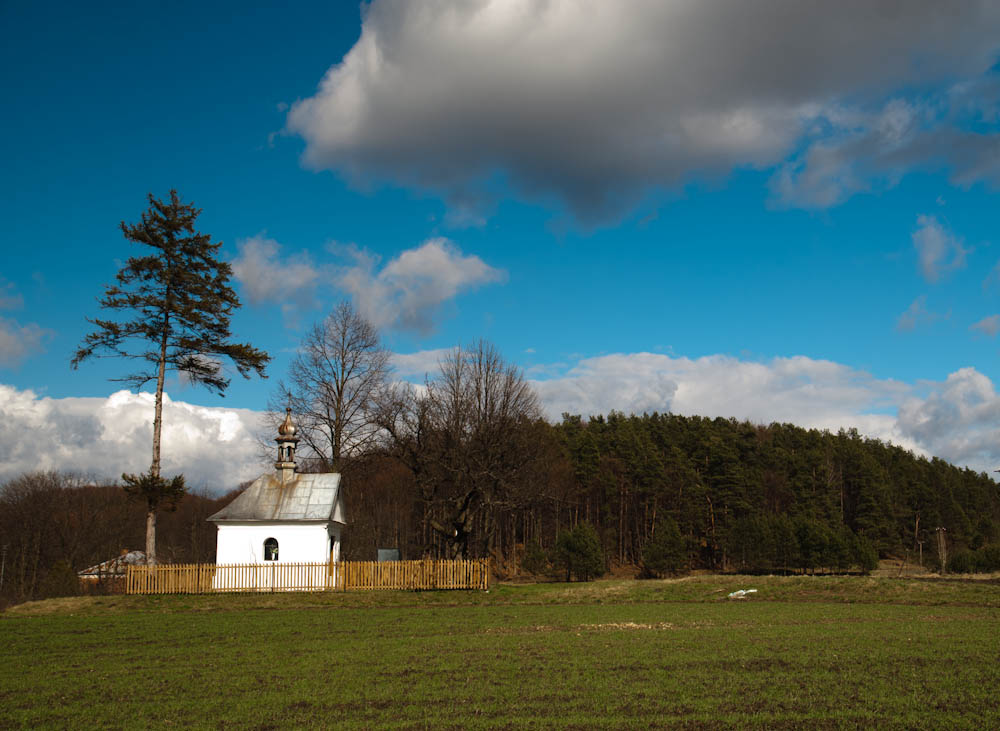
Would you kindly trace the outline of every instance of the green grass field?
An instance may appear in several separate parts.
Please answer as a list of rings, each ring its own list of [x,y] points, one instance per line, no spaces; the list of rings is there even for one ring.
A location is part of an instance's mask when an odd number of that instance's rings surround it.
[[[613,581],[497,587],[489,593],[456,592],[75,598],[20,605],[0,615],[0,727],[93,728],[370,728],[819,727],[1000,728],[1000,583],[824,577],[702,577],[672,581]],[[728,591],[753,587],[760,591],[744,602],[725,599]]]

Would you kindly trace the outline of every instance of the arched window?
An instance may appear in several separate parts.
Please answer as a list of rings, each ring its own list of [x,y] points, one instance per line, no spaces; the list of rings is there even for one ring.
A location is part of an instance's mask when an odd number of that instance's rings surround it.
[[[264,542],[264,561],[278,561],[278,542],[274,537],[269,537]]]

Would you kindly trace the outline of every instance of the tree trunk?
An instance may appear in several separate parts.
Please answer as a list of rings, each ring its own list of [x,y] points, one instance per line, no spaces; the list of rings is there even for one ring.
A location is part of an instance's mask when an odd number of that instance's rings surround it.
[[[167,352],[167,338],[169,330],[169,317],[164,317],[163,332],[161,340],[154,408],[152,461],[149,474],[154,478],[160,478],[160,448],[162,425],[162,409],[165,374],[165,364]],[[146,532],[146,561],[148,565],[156,565],[155,549],[156,513],[156,506],[151,504],[147,507]]]
[[[155,539],[157,515],[155,509],[148,509],[146,517],[146,540],[145,549],[147,565],[156,565],[155,544]]]
[[[153,442],[152,451],[152,460],[150,472],[154,479],[160,477],[160,447],[162,423],[162,406],[165,375],[165,364],[167,352],[167,339],[169,328],[169,319],[164,317],[163,332],[160,345],[160,352],[154,406]],[[153,525],[155,530],[155,520]]]
[[[624,481],[620,479],[619,486],[619,505],[618,528],[618,541],[619,565],[624,565],[624,523],[625,501],[625,488]]]

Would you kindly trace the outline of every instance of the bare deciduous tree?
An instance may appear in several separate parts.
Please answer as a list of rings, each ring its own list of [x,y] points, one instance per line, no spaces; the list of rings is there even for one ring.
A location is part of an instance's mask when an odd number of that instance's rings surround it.
[[[449,558],[468,554],[474,532],[483,553],[491,551],[497,512],[512,506],[535,460],[539,440],[533,438],[532,426],[542,417],[537,396],[516,366],[506,362],[492,344],[481,340],[469,348],[458,348],[441,363],[438,376],[427,381],[424,389],[397,388],[380,413],[379,423],[389,438],[389,450],[411,469],[425,505],[425,522],[439,537]]]
[[[373,412],[378,394],[385,388],[390,370],[390,352],[382,347],[377,330],[357,313],[349,303],[343,301],[321,322],[314,325],[304,337],[299,352],[291,363],[287,379],[281,382],[269,405],[274,425],[283,417],[285,406],[292,408],[300,439],[322,471],[340,471],[345,459],[364,450],[374,440]]]

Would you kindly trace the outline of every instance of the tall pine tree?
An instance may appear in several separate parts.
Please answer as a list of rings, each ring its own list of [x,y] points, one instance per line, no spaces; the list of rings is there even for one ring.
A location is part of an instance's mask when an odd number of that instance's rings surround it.
[[[217,258],[221,244],[195,230],[195,220],[202,211],[181,201],[176,191],[170,190],[169,200],[159,200],[149,193],[149,207],[137,224],[120,223],[126,240],[153,250],[148,254],[129,258],[99,301],[101,308],[117,315],[114,319],[87,319],[97,329],[86,337],[70,363],[74,369],[90,357],[121,357],[139,363],[135,371],[117,380],[138,389],[155,380],[152,462],[148,473],[137,475],[123,474],[126,491],[147,503],[146,560],[155,564],[156,515],[159,508],[177,501],[185,489],[182,475],[166,480],[160,474],[163,387],[167,370],[186,374],[187,379],[223,395],[230,382],[222,367],[223,359],[230,360],[242,377],[249,378],[252,370],[262,377],[270,356],[250,345],[231,342],[230,316],[241,305],[229,283],[232,272],[229,264]]]

